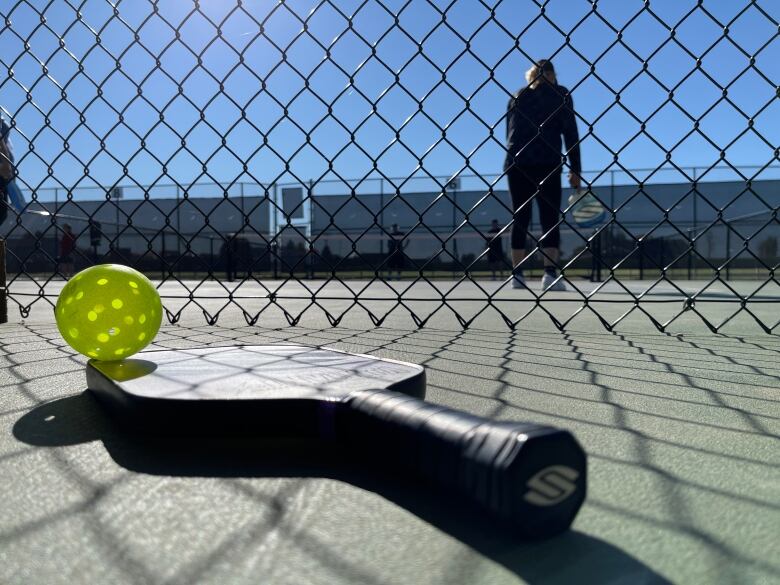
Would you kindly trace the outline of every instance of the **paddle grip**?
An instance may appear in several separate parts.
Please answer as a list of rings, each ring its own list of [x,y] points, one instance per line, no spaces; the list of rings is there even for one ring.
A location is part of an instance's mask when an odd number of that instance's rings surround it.
[[[586,456],[576,439],[567,431],[529,423],[494,422],[469,414],[424,402],[392,391],[371,390],[354,393],[346,401],[345,419],[338,424],[339,437],[385,465],[400,466],[412,471],[429,482],[447,490],[456,492],[480,506],[521,536],[527,538],[547,537],[566,530],[571,524],[585,497],[586,487]]]

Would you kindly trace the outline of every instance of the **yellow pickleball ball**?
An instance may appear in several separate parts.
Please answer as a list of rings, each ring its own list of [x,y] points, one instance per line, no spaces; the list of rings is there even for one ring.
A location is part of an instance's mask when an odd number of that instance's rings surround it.
[[[89,267],[75,275],[62,289],[55,308],[55,316],[58,328],[65,341],[80,354],[100,360],[110,361],[123,359],[141,350],[153,340],[159,329],[162,317],[162,304],[158,293],[151,281],[138,271],[126,266],[114,264],[106,264]]]

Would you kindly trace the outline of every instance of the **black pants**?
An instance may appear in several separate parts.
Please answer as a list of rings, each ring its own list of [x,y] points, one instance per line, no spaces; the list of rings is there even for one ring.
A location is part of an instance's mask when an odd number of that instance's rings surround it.
[[[390,252],[387,264],[388,269],[400,271],[404,269],[405,265],[405,258],[403,250],[395,250]]]
[[[506,171],[513,205],[514,217],[511,241],[513,250],[524,250],[528,228],[531,220],[532,208],[531,199],[535,199],[538,206],[543,235],[539,242],[539,248],[558,248],[560,244],[560,232],[557,223],[560,219],[562,194],[561,179],[561,165],[538,167],[511,167]]]

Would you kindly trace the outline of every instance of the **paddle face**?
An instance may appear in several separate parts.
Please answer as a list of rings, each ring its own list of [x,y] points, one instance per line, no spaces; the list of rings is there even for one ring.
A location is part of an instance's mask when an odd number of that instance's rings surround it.
[[[420,398],[424,397],[425,377],[423,368],[418,365],[329,349],[292,345],[259,345],[146,351],[121,362],[90,361],[87,366],[88,387],[122,422],[163,433],[188,431],[199,434],[218,433],[305,435],[327,435],[333,408],[352,392],[370,389],[390,389]]]

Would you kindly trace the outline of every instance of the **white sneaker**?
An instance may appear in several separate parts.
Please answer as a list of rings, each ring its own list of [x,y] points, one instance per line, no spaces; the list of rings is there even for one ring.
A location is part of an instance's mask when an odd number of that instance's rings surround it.
[[[546,273],[544,273],[541,282],[541,286],[542,290],[559,291],[566,291],[567,289],[562,278]]]
[[[523,289],[527,288],[524,279],[522,275],[513,275],[512,280],[512,289]]]

